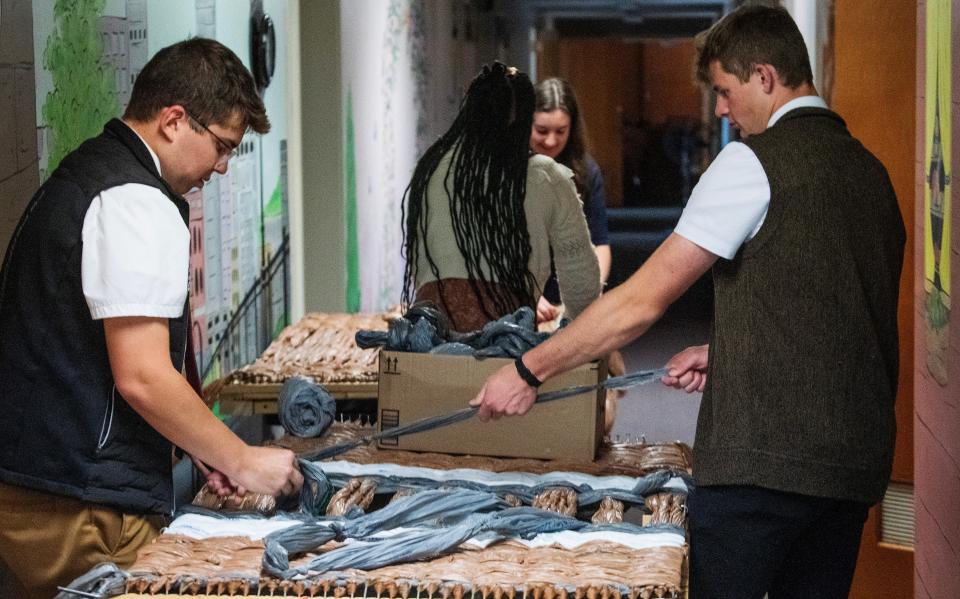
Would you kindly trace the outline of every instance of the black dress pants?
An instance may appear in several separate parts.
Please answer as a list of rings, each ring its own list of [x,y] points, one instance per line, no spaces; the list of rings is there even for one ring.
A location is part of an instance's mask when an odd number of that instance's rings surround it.
[[[863,527],[870,506],[865,503],[800,495],[747,486],[710,486],[696,488],[687,499],[690,539],[690,599],[762,599],[766,593],[770,599],[842,599],[848,596],[858,554]]]

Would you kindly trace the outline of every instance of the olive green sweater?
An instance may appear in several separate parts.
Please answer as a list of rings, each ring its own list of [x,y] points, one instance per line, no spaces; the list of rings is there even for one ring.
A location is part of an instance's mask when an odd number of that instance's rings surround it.
[[[768,178],[772,197],[762,229],[730,260],[718,261],[713,270],[716,312],[710,347],[709,374],[700,412],[695,445],[695,476],[699,485],[749,485],[815,496],[871,502],[882,499],[891,471],[895,433],[894,401],[898,374],[897,298],[906,235],[895,195],[884,166],[851,135],[840,117],[826,109],[802,108],[787,113],[773,127],[744,141],[756,154]]]

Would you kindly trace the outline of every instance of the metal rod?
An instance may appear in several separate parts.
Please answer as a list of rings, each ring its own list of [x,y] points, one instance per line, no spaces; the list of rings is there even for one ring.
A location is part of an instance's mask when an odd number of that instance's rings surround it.
[[[102,599],[106,597],[106,595],[101,593],[93,593],[69,588],[69,587],[58,586],[57,589],[60,591],[79,596],[94,599]]]

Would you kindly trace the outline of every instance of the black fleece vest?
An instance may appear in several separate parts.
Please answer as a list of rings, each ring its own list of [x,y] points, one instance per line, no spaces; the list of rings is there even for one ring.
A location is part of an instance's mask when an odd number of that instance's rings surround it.
[[[169,513],[172,509],[171,444],[146,423],[116,391],[109,363],[102,322],[92,319],[83,294],[81,279],[82,225],[89,205],[101,191],[123,184],[137,183],[158,188],[175,204],[187,224],[189,205],[162,180],[146,147],[134,132],[119,120],[113,119],[98,137],[88,140],[66,158],[32,198],[13,235],[0,274],[0,410],[0,481],[37,489],[137,513]],[[182,369],[186,342],[186,308],[182,316],[169,321],[171,364]]]
[[[771,195],[769,210],[761,230],[730,261],[718,260],[713,270],[715,289],[715,319],[710,348],[709,376],[701,407],[695,445],[695,475],[700,485],[750,485],[815,496],[871,502],[881,499],[890,476],[895,436],[894,402],[898,375],[897,303],[906,232],[885,167],[848,132],[841,117],[826,109],[806,108],[792,110],[766,131],[744,140],[757,156],[769,180]]]

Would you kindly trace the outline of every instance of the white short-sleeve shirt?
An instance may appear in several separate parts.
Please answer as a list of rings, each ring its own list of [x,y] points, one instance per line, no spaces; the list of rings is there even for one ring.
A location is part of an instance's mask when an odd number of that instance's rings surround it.
[[[764,222],[770,202],[770,188],[768,179],[756,154],[745,143],[733,142],[724,147],[701,177],[693,190],[674,232],[721,258],[733,259],[741,245],[755,236]],[[803,107],[827,108],[826,104],[819,96],[803,96],[786,103],[772,115],[767,124],[768,128],[774,125],[783,115],[792,110]]]
[[[156,187],[130,183],[106,189],[93,199],[85,215],[82,231],[81,271],[83,292],[93,319],[132,316],[177,318],[182,314],[188,291],[189,245],[189,231],[174,203]],[[160,172],[159,158],[144,141],[157,167]]]

